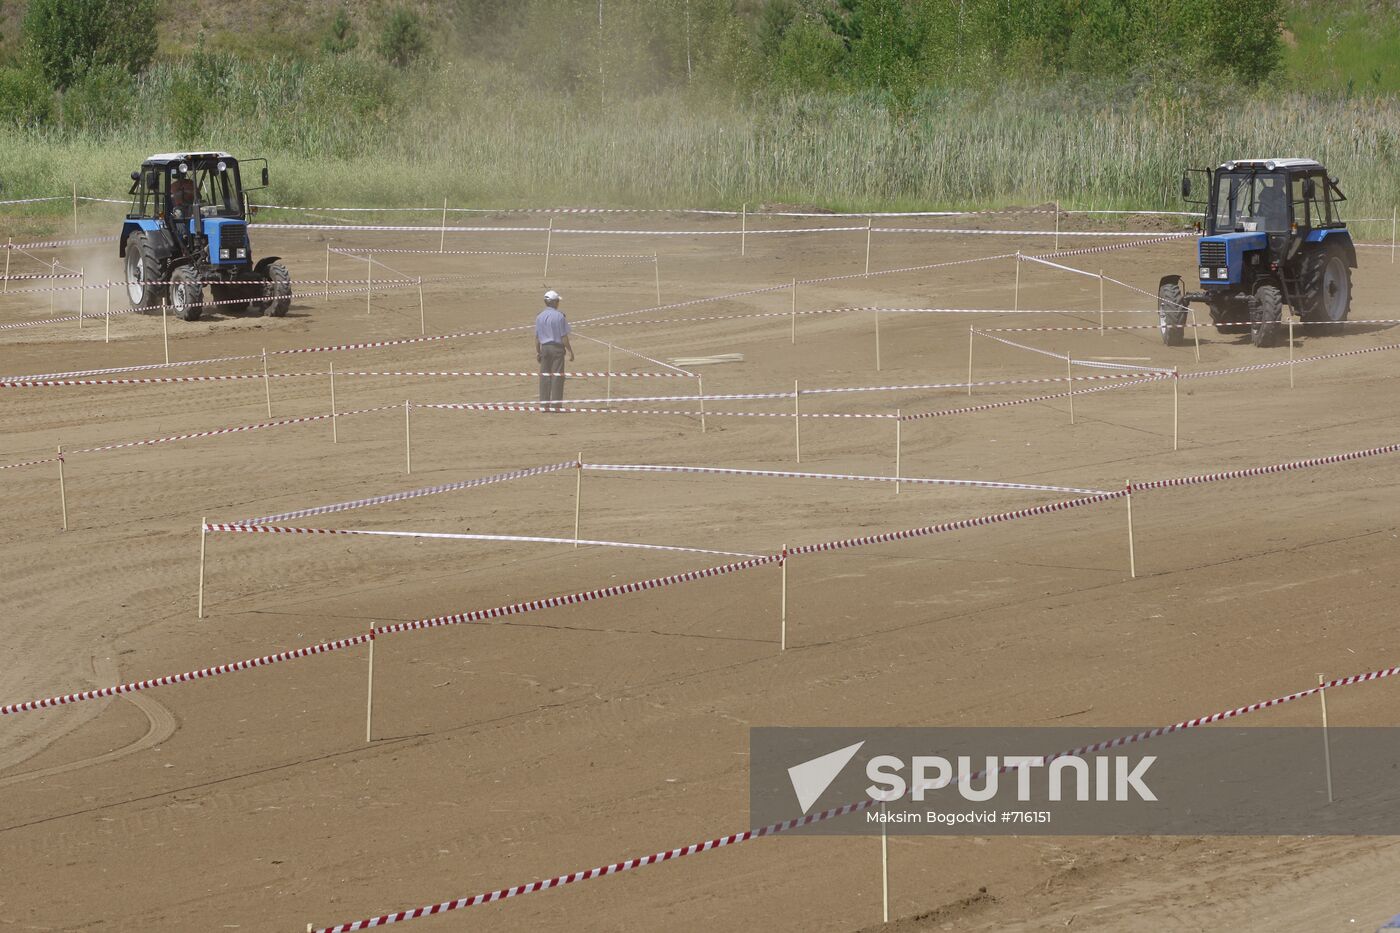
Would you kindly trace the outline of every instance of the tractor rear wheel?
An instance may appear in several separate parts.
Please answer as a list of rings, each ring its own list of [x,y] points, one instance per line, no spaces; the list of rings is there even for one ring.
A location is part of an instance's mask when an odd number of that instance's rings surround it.
[[[1272,345],[1281,319],[1283,302],[1282,293],[1279,288],[1273,285],[1260,285],[1254,292],[1256,307],[1251,310],[1251,339],[1254,347],[1267,347]]]
[[[171,304],[173,312],[184,321],[197,321],[201,316],[203,308],[203,289],[192,266],[183,265],[174,269],[171,274]]]
[[[140,313],[151,314],[159,313],[161,300],[166,288],[160,284],[163,277],[152,247],[146,234],[140,230],[133,230],[126,239],[125,252],[125,275],[129,299],[132,307]]]
[[[1341,247],[1334,244],[1328,244],[1319,249],[1311,250],[1304,255],[1300,271],[1301,310],[1303,321],[1327,325],[1337,325],[1348,318],[1351,301],[1351,274],[1345,253]],[[1327,333],[1339,333],[1341,328],[1334,326],[1324,326]]]
[[[1184,343],[1185,330],[1187,321],[1187,311],[1183,309],[1182,297],[1184,293],[1181,280],[1179,278],[1161,282],[1158,293],[1159,305],[1159,327],[1164,345],[1178,346]]]
[[[281,317],[286,315],[290,307],[291,301],[291,287],[289,271],[281,261],[271,263],[267,268],[266,272],[268,279],[264,294],[268,300],[265,305],[267,313],[275,317]]]

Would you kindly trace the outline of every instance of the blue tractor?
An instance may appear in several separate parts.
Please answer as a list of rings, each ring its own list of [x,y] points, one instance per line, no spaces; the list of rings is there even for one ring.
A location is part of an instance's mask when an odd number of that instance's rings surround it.
[[[162,300],[167,300],[174,313],[185,321],[197,321],[205,309],[204,288],[208,284],[218,311],[285,316],[291,301],[290,275],[278,256],[266,256],[254,263],[247,229],[250,206],[243,187],[238,160],[223,152],[157,153],[144,161],[139,171],[131,172],[131,204],[123,226],[119,251],[124,260],[128,293],[133,307],[146,313],[160,313]],[[266,160],[262,160],[261,188],[268,184]]]
[[[1228,161],[1215,170],[1190,170],[1182,177],[1182,198],[1205,207],[1204,234],[1198,245],[1198,271],[1201,291],[1188,292],[1180,276],[1163,276],[1158,288],[1160,330],[1164,343],[1174,346],[1184,342],[1188,302],[1204,302],[1219,333],[1248,334],[1256,347],[1270,346],[1276,337],[1285,303],[1301,321],[1324,325],[1345,322],[1350,310],[1352,289],[1351,270],[1357,266],[1355,246],[1339,211],[1345,196],[1322,164],[1308,158]],[[1193,173],[1206,176],[1208,200],[1191,201]]]

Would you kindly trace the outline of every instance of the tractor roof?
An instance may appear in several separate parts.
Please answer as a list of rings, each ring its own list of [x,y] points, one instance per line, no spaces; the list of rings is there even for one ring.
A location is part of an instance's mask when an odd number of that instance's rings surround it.
[[[202,159],[214,158],[231,160],[235,158],[226,152],[185,152],[183,153],[159,153],[150,156],[145,160],[145,164],[165,164]]]
[[[1325,171],[1325,167],[1320,163],[1312,159],[1296,158],[1277,158],[1273,159],[1255,159],[1235,160],[1223,163],[1219,168],[1224,171],[1233,171],[1239,169],[1272,171],[1280,169],[1287,171],[1308,171],[1312,170]]]

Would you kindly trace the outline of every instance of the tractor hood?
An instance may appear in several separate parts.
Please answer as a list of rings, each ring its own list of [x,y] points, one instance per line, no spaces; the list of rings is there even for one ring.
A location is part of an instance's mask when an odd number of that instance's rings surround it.
[[[1206,287],[1214,287],[1237,285],[1241,283],[1247,253],[1254,252],[1257,259],[1258,253],[1268,247],[1268,234],[1262,231],[1221,234],[1202,238],[1198,246],[1200,284]]]

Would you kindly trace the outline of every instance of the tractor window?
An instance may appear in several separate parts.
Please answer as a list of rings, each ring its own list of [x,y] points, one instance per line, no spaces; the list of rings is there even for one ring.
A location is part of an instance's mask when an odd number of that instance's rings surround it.
[[[1216,203],[1214,232],[1287,232],[1289,227],[1289,194],[1284,176],[1271,174],[1217,174]]]
[[[214,163],[205,167],[201,167],[194,172],[201,208],[201,215],[206,216],[237,216],[240,212],[236,178],[231,170],[219,171]]]
[[[1331,207],[1327,179],[1322,175],[1309,176],[1313,182],[1314,188],[1313,197],[1308,200],[1308,221],[1312,227],[1326,226],[1332,223]]]

